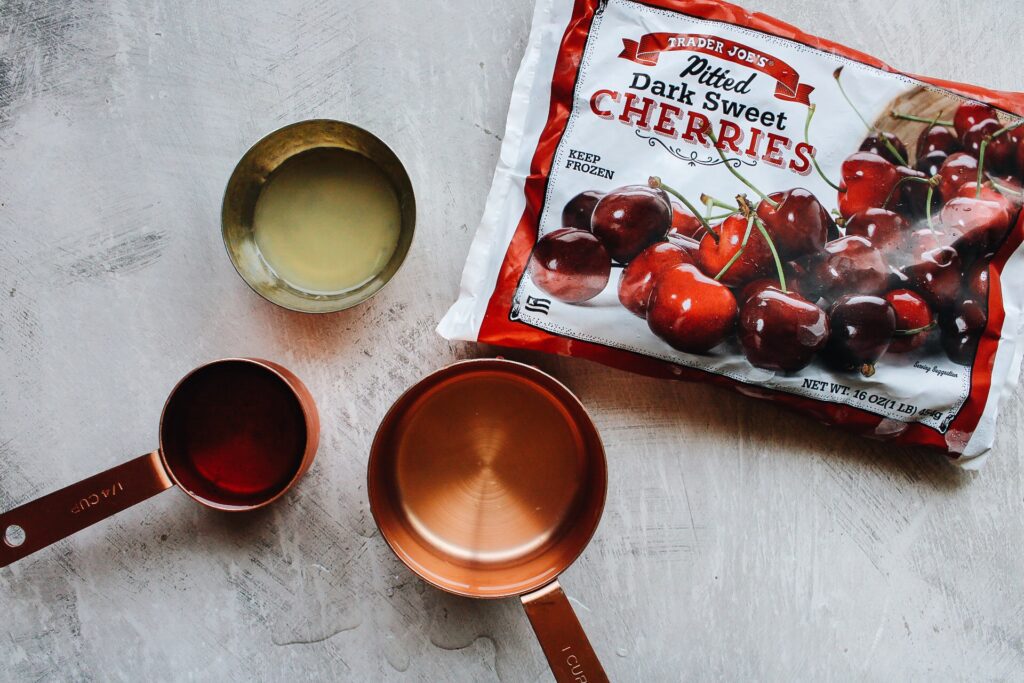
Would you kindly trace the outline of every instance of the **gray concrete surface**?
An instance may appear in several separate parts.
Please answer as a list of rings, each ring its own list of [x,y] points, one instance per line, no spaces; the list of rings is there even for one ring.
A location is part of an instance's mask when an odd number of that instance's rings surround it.
[[[177,378],[197,363],[225,355],[260,355],[281,361],[306,379],[319,401],[325,426],[318,461],[295,493],[266,511],[242,517],[211,513],[174,490],[0,572],[0,680],[550,680],[542,654],[516,601],[470,602],[427,588],[394,559],[375,530],[365,498],[364,467],[375,424],[404,386],[451,359],[494,351],[445,343],[432,332],[450,303],[496,162],[511,85],[526,40],[532,2],[304,1],[0,0],[0,508],[5,509],[154,448],[161,402]],[[514,353],[566,380],[592,410],[608,446],[611,484],[607,513],[593,543],[563,581],[610,673],[616,680],[1020,680],[1024,674],[1024,514],[1021,393],[1007,403],[994,458],[976,477],[954,470],[939,458],[857,440],[758,402],[702,386],[660,383],[579,361]],[[233,272],[219,240],[219,203],[229,171],[250,143],[284,123],[318,116],[352,120],[385,138],[406,162],[420,197],[419,236],[408,263],[389,289],[362,308],[326,318],[280,311],[253,295]],[[1009,89],[1024,87],[1018,60],[1021,0],[870,0],[824,3],[752,0],[750,5],[913,70]]]

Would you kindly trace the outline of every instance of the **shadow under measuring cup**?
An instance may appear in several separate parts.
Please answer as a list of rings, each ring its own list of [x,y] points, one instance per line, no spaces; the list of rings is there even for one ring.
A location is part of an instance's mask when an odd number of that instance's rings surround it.
[[[603,510],[608,485],[604,449],[595,426],[579,400],[561,382],[530,366],[498,358],[458,362],[426,377],[403,394],[385,416],[374,439],[368,467],[368,492],[371,511],[384,539],[402,562],[429,584],[451,593],[472,598],[520,598],[557,681],[607,681],[606,674],[556,578],[577,559],[595,532]]]
[[[8,565],[176,485],[200,505],[224,511],[249,511],[272,503],[294,486],[312,464],[319,443],[319,419],[314,400],[306,387],[292,372],[275,363],[260,359],[234,358],[215,361],[193,370],[174,387],[164,406],[160,422],[159,449],[23,505],[0,515],[0,568]]]

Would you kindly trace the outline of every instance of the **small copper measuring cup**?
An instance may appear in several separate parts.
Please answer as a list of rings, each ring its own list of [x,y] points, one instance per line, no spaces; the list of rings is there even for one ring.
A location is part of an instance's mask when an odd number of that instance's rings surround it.
[[[319,419],[314,400],[305,385],[290,371],[271,361],[246,358],[228,358],[205,364],[185,376],[170,393],[160,417],[159,449],[54,492],[0,515],[0,568],[8,565],[176,485],[201,505],[224,511],[249,511],[272,503],[295,485],[313,462],[319,441]]]
[[[607,470],[603,447],[596,428],[579,400],[560,382],[531,366],[500,359],[462,361],[429,375],[401,396],[385,417],[373,441],[368,468],[368,493],[371,510],[381,534],[400,560],[425,581],[445,591],[472,598],[499,598],[519,596],[557,681],[607,681],[606,675],[556,578],[581,554],[595,531],[603,510],[607,486]]]

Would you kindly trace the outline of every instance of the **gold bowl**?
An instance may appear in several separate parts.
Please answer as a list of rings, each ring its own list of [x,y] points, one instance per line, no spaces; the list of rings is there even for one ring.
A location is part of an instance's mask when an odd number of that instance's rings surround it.
[[[409,251],[415,228],[415,198],[410,180],[402,163],[390,148],[372,133],[348,123],[323,118],[291,124],[269,134],[250,148],[236,166],[228,182],[222,206],[222,237],[229,256],[237,272],[254,291],[272,303],[294,311],[309,313],[331,313],[355,306],[367,300],[383,288],[399,270]],[[355,288],[339,293],[325,294],[307,292],[280,278],[266,262],[257,247],[254,235],[254,220],[255,207],[261,191],[271,176],[284,162],[298,154],[317,148],[338,148],[358,153],[377,166],[390,181],[399,203],[401,222],[397,246],[388,263],[370,280]]]

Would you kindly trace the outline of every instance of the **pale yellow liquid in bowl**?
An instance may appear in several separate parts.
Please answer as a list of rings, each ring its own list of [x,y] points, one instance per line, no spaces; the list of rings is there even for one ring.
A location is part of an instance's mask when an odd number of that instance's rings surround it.
[[[401,214],[398,199],[390,181],[374,162],[355,152],[334,148],[318,148],[301,153],[285,161],[269,178],[259,195],[254,210],[254,238],[265,262],[282,280],[307,293],[321,295],[340,294],[357,288],[373,279],[388,263],[397,248],[401,225]]]

